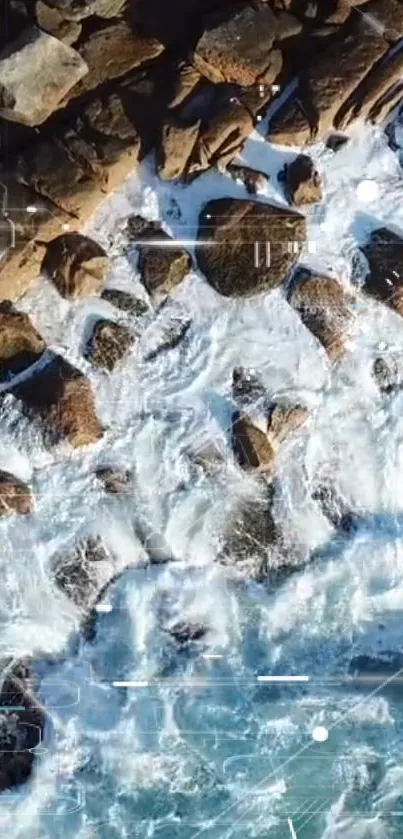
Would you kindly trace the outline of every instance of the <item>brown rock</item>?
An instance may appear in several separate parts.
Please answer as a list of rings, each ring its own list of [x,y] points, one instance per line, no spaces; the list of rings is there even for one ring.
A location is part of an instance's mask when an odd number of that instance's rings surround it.
[[[337,124],[339,128],[345,128],[356,118],[367,119],[377,107],[377,103],[387,95],[402,78],[403,72],[403,56],[399,50],[375,67],[370,72],[356,89],[340,111],[337,118]],[[403,7],[398,4],[401,9],[403,18]]]
[[[60,231],[63,220],[70,223],[68,216],[78,214],[78,208],[86,201],[87,197],[93,190],[93,186],[86,175],[85,169],[69,155],[67,150],[58,139],[49,139],[36,144],[31,148],[27,148],[19,157],[17,161],[17,177],[20,182],[35,190],[40,195],[50,200],[53,204],[68,215],[61,214],[59,219],[46,225],[56,230],[55,236]]]
[[[82,26],[79,22],[66,20],[58,10],[50,6],[42,0],[37,0],[35,7],[35,15],[39,27],[46,32],[63,41],[70,46],[76,42],[80,36],[82,30]]]
[[[192,261],[189,253],[183,248],[179,246],[173,246],[174,240],[163,230],[158,222],[148,222],[140,216],[131,216],[128,223],[129,238],[135,242],[139,250],[139,267],[142,281],[149,294],[160,293],[167,294],[180,283],[191,268]],[[162,242],[163,247],[156,243]]]
[[[336,152],[345,145],[349,141],[349,137],[342,134],[332,133],[327,137],[325,145],[329,149],[334,152]]]
[[[325,19],[327,23],[332,24],[339,26],[343,24],[347,21],[351,14],[352,10],[352,4],[347,0],[336,0],[336,2],[330,5],[334,5],[330,12],[326,15]]]
[[[378,228],[372,232],[368,243],[361,249],[369,263],[369,273],[366,278],[363,290],[370,295],[388,305],[399,314],[403,316],[403,238],[386,228]]]
[[[294,405],[275,403],[270,406],[267,428],[267,437],[274,451],[305,423],[308,417],[309,413],[307,408],[301,405]]]
[[[203,171],[219,163],[223,165],[232,160],[241,149],[246,139],[253,129],[253,122],[250,114],[237,98],[232,97],[219,111],[204,119],[202,123],[197,141],[188,168],[190,174]]]
[[[92,15],[108,18],[117,16],[122,12],[128,0],[47,0],[48,5],[58,9],[65,19],[70,20],[82,20]]]
[[[289,146],[302,146],[308,143],[311,137],[311,131],[309,121],[299,98],[291,99],[284,101],[284,103],[270,120],[268,130],[267,139],[274,144]]]
[[[48,244],[41,268],[43,274],[54,283],[61,296],[71,299],[98,293],[102,287],[109,268],[109,260],[104,250],[93,240],[88,237],[78,233],[67,233],[58,237]]]
[[[245,469],[258,469],[259,471],[272,472],[274,469],[275,452],[266,434],[262,431],[245,415],[241,415],[237,412],[233,415],[232,436],[232,441],[234,454],[240,466]]]
[[[25,381],[11,387],[10,391],[21,403],[26,413],[41,420],[44,431],[45,439],[51,444],[67,439],[74,448],[96,442],[102,437],[103,431],[96,415],[94,399],[90,383],[82,373],[60,356],[55,355],[45,367]]]
[[[198,243],[196,251],[199,268],[216,291],[225,296],[246,297],[251,295],[269,291],[281,284],[298,258],[298,249],[305,241],[306,222],[304,217],[291,211],[271,205],[244,200],[225,198],[208,202],[202,210],[199,219]]]
[[[0,306],[0,380],[4,381],[26,369],[40,358],[45,350],[46,346],[44,341],[31,322],[27,315],[15,309],[9,301],[1,301]]]
[[[322,197],[321,183],[319,175],[310,156],[300,154],[289,165],[285,164],[283,172],[284,174],[286,194],[289,202],[298,205],[310,204],[320,201]]]
[[[33,511],[33,501],[32,494],[28,486],[23,482],[10,473],[0,470],[0,518],[13,512],[23,515],[30,515]]]
[[[292,14],[286,11],[281,11],[276,15],[277,25],[276,41],[281,41],[297,35],[301,33],[303,28],[302,22]]]
[[[172,109],[176,108],[185,103],[194,92],[199,85],[202,79],[201,75],[197,69],[191,64],[184,61],[179,64],[175,81],[173,94],[168,102],[168,107]]]
[[[226,170],[230,175],[233,180],[242,182],[249,194],[256,194],[263,189],[268,184],[269,176],[262,172],[248,167],[231,163],[226,168]]]
[[[128,492],[132,478],[131,471],[111,466],[105,466],[103,467],[99,467],[95,472],[96,477],[103,485],[106,492],[110,494],[124,494]]]
[[[24,31],[19,38],[0,53],[0,115],[8,120],[18,122],[28,126],[36,126],[42,123],[56,110],[67,93],[88,71],[87,65],[77,52],[67,45],[33,25]]]
[[[131,294],[125,291],[118,289],[108,289],[103,290],[101,294],[101,299],[105,300],[119,309],[130,314],[138,316],[144,315],[149,309],[148,305],[142,300],[135,297]]]
[[[120,21],[94,31],[79,49],[82,59],[88,67],[88,72],[84,79],[71,90],[68,99],[76,97],[96,88],[108,81],[121,77],[130,71],[155,58],[164,50],[161,43],[155,39],[143,37],[133,31],[129,24],[124,21]]]
[[[95,365],[111,372],[119,361],[126,355],[129,349],[134,344],[134,336],[128,328],[122,325],[103,319],[99,319],[96,323],[91,337],[85,352],[85,357]]]
[[[211,21],[197,44],[194,62],[201,73],[213,82],[232,82],[246,87],[255,83],[264,72],[268,63],[268,55],[276,37],[277,27],[276,18],[268,6],[260,5],[260,7],[238,6],[232,12],[230,19],[216,24]]]
[[[97,156],[107,168],[109,181],[111,176],[111,164],[116,161],[118,165],[123,153],[130,149],[135,159],[133,165],[139,156],[141,145],[139,132],[127,115],[121,96],[115,93],[106,98],[93,100],[85,110],[85,116],[90,124],[93,144],[97,152]]]
[[[385,38],[393,43],[401,38],[403,34],[403,7],[399,0],[370,0],[366,3],[365,14],[369,14],[378,29],[384,33]]]
[[[200,128],[201,122],[198,121],[192,125],[185,127],[182,123],[170,121],[164,124],[162,131],[161,142],[157,157],[158,165],[158,173],[163,180],[174,180],[183,177],[187,171],[188,163],[197,140]]]
[[[311,273],[308,269],[300,268],[295,274],[289,296],[289,302],[298,313],[304,325],[308,328],[324,347],[331,361],[338,361],[344,350],[344,342],[352,314],[349,304],[353,301],[351,296],[347,294],[336,279]]]
[[[277,81],[283,66],[283,55],[280,49],[272,49],[268,57],[268,65],[263,75],[259,78],[259,82],[241,91],[239,95],[240,100],[249,113],[255,118],[262,112],[264,112],[268,104],[277,93],[273,89],[273,84]]]

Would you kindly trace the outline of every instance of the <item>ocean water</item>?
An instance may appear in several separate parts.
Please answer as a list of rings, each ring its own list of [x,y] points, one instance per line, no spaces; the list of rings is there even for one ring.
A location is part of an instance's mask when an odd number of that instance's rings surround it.
[[[3,660],[33,655],[49,722],[30,784],[0,796],[0,834],[15,839],[245,839],[397,839],[403,833],[403,680],[353,683],[347,678],[352,657],[401,651],[403,595],[403,392],[382,398],[370,374],[374,358],[385,353],[403,354],[403,322],[396,314],[368,299],[359,299],[345,358],[332,371],[323,350],[277,291],[246,301],[222,299],[195,270],[186,278],[167,305],[137,320],[137,348],[108,376],[85,362],[81,350],[95,315],[117,316],[117,311],[97,298],[67,303],[42,279],[21,303],[48,343],[91,377],[99,417],[107,430],[102,442],[77,452],[64,445],[48,452],[37,428],[24,420],[10,400],[0,414],[0,464],[31,483],[37,501],[34,516],[28,521],[13,517],[1,520],[0,653]],[[215,563],[222,528],[238,500],[258,497],[258,482],[235,467],[230,455],[228,431],[232,369],[238,365],[255,370],[273,398],[285,395],[309,406],[309,420],[281,451],[275,513],[296,570],[283,579],[260,586],[244,571]],[[340,278],[346,289],[362,280],[365,264],[356,249],[374,227],[385,224],[403,232],[403,179],[399,161],[379,127],[356,127],[348,144],[336,154],[319,145],[310,149],[323,177],[324,201],[307,211],[309,244],[300,261]],[[133,252],[126,248],[124,221],[133,212],[160,219],[177,238],[193,240],[201,204],[214,196],[245,196],[243,188],[222,174],[209,173],[185,188],[160,182],[148,161],[101,207],[87,229],[110,252],[114,266],[107,283],[144,297]],[[53,584],[49,568],[53,553],[89,533],[100,533],[124,565],[131,566],[104,594],[95,640],[87,643],[77,632],[78,614]],[[350,505],[361,513],[361,523],[352,537],[337,539],[310,494],[317,475],[329,476]],[[248,141],[241,160],[270,174],[269,186],[257,199],[284,203],[276,173],[296,152],[269,146],[257,132]],[[105,498],[93,476],[94,468],[106,460],[134,470],[133,492],[124,498]],[[146,360],[170,318],[191,319],[188,334],[176,348]],[[208,630],[202,639],[181,649],[166,630],[179,620],[202,623]],[[194,456],[213,441],[223,460],[218,472],[208,475],[195,465]],[[140,533],[153,534],[152,549],[172,561],[148,566]],[[307,681],[261,683],[261,675],[306,677]],[[370,179],[378,192],[367,197],[360,184]],[[328,738],[319,743],[313,735],[318,727],[327,728]],[[115,687],[114,681],[137,681],[138,687]]]

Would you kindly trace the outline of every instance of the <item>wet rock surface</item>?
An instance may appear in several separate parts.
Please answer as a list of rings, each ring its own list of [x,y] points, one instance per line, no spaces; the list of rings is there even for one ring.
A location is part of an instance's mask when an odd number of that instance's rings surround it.
[[[0,517],[7,515],[13,512],[22,515],[30,515],[33,511],[33,496],[28,486],[14,475],[1,469],[0,472]]]
[[[322,194],[320,177],[311,158],[306,155],[300,155],[291,163],[285,165],[280,177],[284,183],[285,192],[289,203],[297,205],[311,204],[321,200]]]
[[[298,258],[298,248],[304,244],[306,225],[305,218],[299,214],[268,204],[225,198],[208,202],[202,210],[199,219],[197,258],[199,268],[216,291],[224,296],[245,297],[272,290],[281,284]]]
[[[111,372],[119,361],[126,355],[134,343],[135,339],[134,335],[127,327],[105,319],[99,319],[95,325],[90,339],[85,350],[85,356],[90,362],[96,366]]]
[[[95,474],[97,479],[103,486],[106,493],[114,495],[126,494],[130,491],[130,487],[132,479],[132,474],[129,470],[111,466],[101,466],[96,469]]]
[[[61,296],[72,299],[86,295],[98,293],[103,285],[109,269],[109,260],[104,250],[93,240],[79,233],[66,233],[53,240],[47,247],[41,269],[43,274],[54,283]]]
[[[373,231],[367,244],[361,248],[368,262],[369,271],[364,284],[364,291],[376,299],[387,305],[399,314],[403,316],[403,238],[389,229],[382,227]]]
[[[35,698],[33,681],[29,662],[19,661],[5,675],[0,691],[0,706],[5,707],[10,707],[10,711],[0,710],[0,791],[11,789],[25,783],[30,777],[33,769],[35,758],[35,749],[40,746],[43,736],[45,725],[45,712]]]
[[[10,301],[1,301],[0,306],[0,381],[6,381],[29,367],[41,358],[46,348],[44,340],[35,328],[27,315],[17,310]]]
[[[160,223],[148,221],[139,216],[131,216],[128,223],[129,240],[138,247],[139,259],[138,265],[143,283],[148,293],[152,295],[158,292],[167,294],[179,284],[190,270],[192,262],[190,254],[182,247],[175,245],[175,240],[162,229]]]
[[[298,313],[303,323],[319,341],[326,351],[331,361],[337,361],[343,354],[345,347],[345,342],[352,316],[350,305],[352,301],[352,295],[348,294],[336,279],[315,274],[309,270],[302,267],[295,272],[288,299],[291,305]]]

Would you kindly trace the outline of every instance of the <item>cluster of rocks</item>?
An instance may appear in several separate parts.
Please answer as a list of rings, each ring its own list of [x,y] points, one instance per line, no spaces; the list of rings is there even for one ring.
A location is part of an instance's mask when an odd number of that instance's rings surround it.
[[[212,166],[229,167],[230,177],[241,178],[251,193],[264,184],[264,175],[232,167],[232,161],[270,101],[294,78],[297,83],[270,122],[268,138],[274,142],[300,144],[322,135],[329,129],[344,128],[356,117],[382,118],[401,96],[402,52],[395,47],[403,28],[403,4],[398,0],[367,0],[353,6],[345,0],[267,0],[238,0],[190,0],[184,11],[182,0],[121,0],[4,0],[2,13],[6,22],[0,37],[0,145],[4,161],[0,168],[0,179],[6,191],[1,238],[7,252],[0,265],[0,297],[16,299],[39,273],[44,243],[79,228],[109,191],[113,190],[151,148],[161,178],[190,180]],[[313,200],[319,186],[305,164],[302,190],[294,189],[290,171],[289,192],[294,203]]]

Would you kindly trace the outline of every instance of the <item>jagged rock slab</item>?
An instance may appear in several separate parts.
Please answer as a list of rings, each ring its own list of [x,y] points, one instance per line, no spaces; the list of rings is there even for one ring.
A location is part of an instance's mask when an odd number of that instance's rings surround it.
[[[267,427],[267,437],[271,446],[275,452],[279,449],[280,445],[288,439],[305,423],[308,418],[309,413],[307,408],[301,404],[293,405],[286,403],[275,402],[270,405]]]
[[[198,242],[196,249],[198,265],[212,287],[223,296],[245,297],[264,292],[268,292],[280,285],[298,258],[298,249],[305,243],[306,223],[304,216],[272,205],[228,198],[209,201],[202,209],[199,219]]]
[[[106,82],[123,76],[130,71],[156,58],[163,50],[163,45],[155,39],[144,37],[138,34],[124,21],[119,21],[107,27],[94,31],[84,43],[78,48],[82,59],[88,67],[88,74],[69,93],[68,99],[79,96],[98,87]]]
[[[344,105],[338,114],[337,127],[343,129],[349,125],[356,118],[367,119],[374,115],[374,111],[380,111],[382,99],[391,91],[397,83],[401,82],[403,74],[403,51],[401,49],[390,56],[386,56],[385,60],[375,67],[356,89],[353,95]],[[402,13],[403,17],[403,6],[401,6]],[[401,88],[397,93],[401,93]]]
[[[403,34],[403,6],[399,0],[370,0],[366,3],[365,14],[369,14],[373,22],[384,35],[384,37],[392,42],[399,40]]]
[[[106,253],[100,245],[88,237],[78,233],[65,233],[53,240],[47,247],[41,268],[41,273],[53,282],[61,296],[71,299],[98,293],[102,287],[110,267],[109,259]]]
[[[242,86],[252,85],[264,72],[268,63],[268,55],[276,37],[277,27],[276,17],[268,6],[261,3],[260,7],[240,6],[232,10],[230,18],[216,25],[211,21],[197,44],[194,61],[201,73],[215,83],[224,82],[236,83]]]
[[[38,25],[41,29],[66,43],[70,46],[76,42],[80,36],[82,30],[82,26],[79,22],[66,20],[61,13],[57,9],[52,7],[42,0],[37,0],[35,7],[35,14]]]
[[[336,279],[312,273],[309,269],[301,268],[296,271],[288,298],[290,303],[298,313],[303,323],[319,341],[326,351],[331,361],[337,361],[344,352],[344,345],[352,315],[349,305],[352,301],[341,285]]]
[[[103,430],[97,418],[93,393],[88,379],[61,356],[54,355],[49,362],[34,375],[22,382],[10,387],[10,391],[22,404],[24,410],[29,415],[40,420],[43,428],[45,441],[51,445],[65,439],[74,447],[78,447],[96,442],[103,436]]]
[[[33,499],[31,491],[28,486],[14,475],[1,469],[0,472],[0,518],[13,512],[23,515],[30,515],[33,511]]]
[[[96,15],[100,17],[111,18],[119,15],[127,4],[127,0],[47,0],[49,6],[58,9],[66,20],[82,20],[92,15]]]
[[[399,314],[403,316],[403,238],[386,228],[378,228],[372,232],[369,242],[361,248],[369,263],[369,273],[366,278],[363,289],[366,293],[388,305]]]
[[[185,126],[181,123],[170,120],[163,125],[160,146],[157,152],[158,173],[163,180],[175,180],[183,177],[187,171],[189,162],[199,134],[201,124],[200,120],[189,126]]]
[[[10,45],[0,53],[0,115],[6,119],[22,123],[28,126],[36,126],[41,124],[56,110],[68,91],[88,73],[87,64],[75,50],[37,27],[33,26],[23,32],[18,40]]]
[[[133,344],[135,339],[133,334],[127,327],[105,319],[99,319],[95,325],[92,334],[85,351],[85,356],[90,362],[96,366],[111,372],[119,361],[125,356]]]
[[[38,360],[44,353],[46,346],[41,336],[32,324],[28,316],[14,308],[9,301],[1,301],[0,306],[0,381],[6,381],[26,369]]]
[[[378,61],[386,54],[388,46],[384,38],[378,34],[363,20],[355,31],[346,36],[343,40],[332,43],[303,74],[303,87],[285,103],[273,118],[269,127],[268,139],[274,142],[289,144],[298,144],[320,138],[326,132],[339,124],[338,119],[344,104]]]

